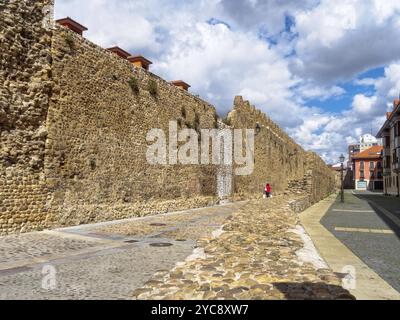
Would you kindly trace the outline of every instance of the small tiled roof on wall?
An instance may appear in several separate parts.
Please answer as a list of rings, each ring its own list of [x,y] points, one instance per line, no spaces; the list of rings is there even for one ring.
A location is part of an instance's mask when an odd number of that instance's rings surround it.
[[[88,28],[87,28],[81,24],[69,17],[65,17],[67,18],[64,18],[56,20],[56,23],[67,27],[78,33],[82,34],[83,32],[88,30]]]
[[[108,48],[106,49],[116,54],[122,58],[126,59],[130,56],[132,55],[128,52],[117,46],[113,46],[115,47]]]

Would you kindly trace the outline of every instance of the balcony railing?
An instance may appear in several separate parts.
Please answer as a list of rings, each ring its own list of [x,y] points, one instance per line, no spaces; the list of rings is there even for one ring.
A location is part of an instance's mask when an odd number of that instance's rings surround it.
[[[399,171],[400,167],[400,148],[397,148],[396,151],[396,155],[397,155],[393,160],[393,168],[395,171]]]
[[[391,170],[392,171],[390,167],[385,167],[383,170],[383,174],[386,175],[391,174]]]

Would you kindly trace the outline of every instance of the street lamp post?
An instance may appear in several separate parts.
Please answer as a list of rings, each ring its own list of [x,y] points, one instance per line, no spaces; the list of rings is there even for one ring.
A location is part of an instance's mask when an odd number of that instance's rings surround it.
[[[340,159],[341,167],[341,203],[344,203],[344,164],[345,158],[343,154],[342,154],[339,159]]]

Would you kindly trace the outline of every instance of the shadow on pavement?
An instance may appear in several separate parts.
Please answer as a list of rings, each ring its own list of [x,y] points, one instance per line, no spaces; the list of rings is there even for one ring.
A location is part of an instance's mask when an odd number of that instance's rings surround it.
[[[366,201],[368,202],[371,207],[375,212],[385,223],[395,234],[400,240],[400,226],[395,223],[385,214],[380,210],[378,208],[374,202],[372,201],[374,196],[369,196],[366,194],[355,194],[355,198],[356,197],[361,200]],[[389,200],[394,200],[391,198],[389,198]]]
[[[329,285],[322,282],[318,283],[304,282],[302,283],[273,283],[274,287],[284,294],[287,300],[356,300],[356,298],[347,291],[340,286],[333,285]]]

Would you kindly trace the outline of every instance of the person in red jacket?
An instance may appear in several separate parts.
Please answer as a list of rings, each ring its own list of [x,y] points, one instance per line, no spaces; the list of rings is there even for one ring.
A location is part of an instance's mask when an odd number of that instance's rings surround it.
[[[270,198],[271,194],[271,187],[269,183],[267,183],[265,189],[265,193],[267,198]]]

